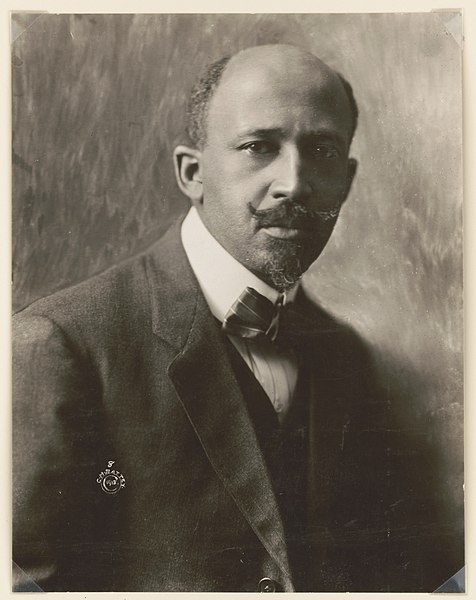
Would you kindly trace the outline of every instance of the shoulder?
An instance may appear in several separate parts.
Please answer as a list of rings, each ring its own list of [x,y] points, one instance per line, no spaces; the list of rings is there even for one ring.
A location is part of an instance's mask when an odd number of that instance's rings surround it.
[[[151,290],[151,277],[154,281],[154,294],[160,298],[161,289],[168,283],[165,271],[171,267],[167,264],[170,240],[162,238],[145,251],[114,266],[80,283],[40,299],[15,314],[13,318],[14,336],[18,333],[21,339],[36,337],[47,338],[59,331],[80,343],[83,339],[126,336],[130,330],[145,325],[150,318]]]
[[[140,326],[138,313],[146,311],[146,291],[144,281],[144,257],[138,257],[112,268],[81,283],[41,299],[14,315],[12,323],[12,351],[14,392],[17,398],[37,398],[37,404],[65,401],[66,396],[72,397],[72,390],[81,390],[86,383],[92,389],[99,366],[109,364],[111,355],[123,344],[131,345],[131,333]]]
[[[385,398],[376,366],[374,350],[369,342],[357,332],[353,325],[344,321],[323,308],[303,291],[300,295],[299,300],[304,308],[309,319],[313,322],[316,333],[306,347],[306,361],[320,385],[332,390],[333,404],[338,405],[352,416],[355,427],[365,426],[365,415],[370,419],[380,420],[385,406]]]
[[[145,264],[144,255],[139,255],[77,284],[40,299],[16,313],[13,320],[18,321],[29,317],[38,316],[50,317],[59,323],[69,322],[73,323],[75,319],[93,319],[99,317],[102,313],[111,311],[116,305],[117,299],[129,297],[141,291],[145,278]]]
[[[314,300],[304,288],[300,288],[297,300],[299,304],[299,310],[302,310],[316,332],[315,341],[335,358],[339,359],[339,363],[348,363],[348,369],[352,364],[356,365],[371,360],[371,351],[369,343],[358,333],[352,324],[343,320],[322,307],[318,302]]]

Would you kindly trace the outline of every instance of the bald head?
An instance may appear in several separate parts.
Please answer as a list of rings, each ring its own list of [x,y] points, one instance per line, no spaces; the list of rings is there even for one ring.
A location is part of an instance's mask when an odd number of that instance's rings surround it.
[[[331,77],[335,75],[334,71],[321,60],[314,55],[298,47],[284,44],[274,44],[253,47],[245,49],[231,57],[227,69],[226,77],[233,77],[243,73],[266,71],[271,71],[279,78],[284,77],[291,72],[298,72],[308,75],[318,72]]]
[[[282,44],[251,47],[241,51],[231,57],[225,57],[209,65],[192,89],[187,112],[187,132],[193,145],[199,148],[203,147],[207,139],[208,117],[212,100],[215,108],[220,109],[220,103],[229,104],[230,99],[237,102],[247,88],[261,86],[264,92],[272,95],[274,89],[280,88],[281,93],[286,87],[291,105],[301,101],[309,101],[309,89],[313,83],[321,89],[326,89],[326,102],[336,105],[341,113],[347,115],[349,120],[349,143],[357,127],[358,110],[350,84],[339,74],[314,55],[295,46]]]

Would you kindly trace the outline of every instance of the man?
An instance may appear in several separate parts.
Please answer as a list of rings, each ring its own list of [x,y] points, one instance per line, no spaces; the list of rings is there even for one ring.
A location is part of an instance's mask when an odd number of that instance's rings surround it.
[[[252,47],[211,66],[191,94],[188,127],[191,146],[179,146],[174,153],[178,185],[193,203],[188,215],[149,251],[78,286],[35,303],[16,317],[14,372],[14,555],[19,590],[72,591],[431,591],[461,566],[459,554],[431,553],[436,539],[447,551],[453,538],[433,516],[432,500],[421,482],[427,475],[416,467],[418,455],[411,454],[413,472],[404,459],[406,438],[391,434],[389,401],[376,392],[364,346],[350,330],[310,303],[297,282],[326,246],[357,169],[348,153],[357,122],[357,109],[349,83],[317,58],[290,45]],[[434,529],[419,527],[425,517]]]

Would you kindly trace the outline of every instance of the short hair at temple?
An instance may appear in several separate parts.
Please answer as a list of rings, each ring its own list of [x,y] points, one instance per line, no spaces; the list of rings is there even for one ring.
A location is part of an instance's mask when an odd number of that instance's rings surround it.
[[[186,132],[191,143],[197,148],[203,148],[206,142],[206,133],[207,129],[206,124],[209,106],[210,102],[217,87],[228,63],[232,57],[226,56],[208,65],[194,85],[191,91],[186,111]],[[351,112],[352,121],[351,140],[357,127],[359,113],[358,108],[353,92],[352,86],[339,72],[335,72],[342,84],[348,99]]]

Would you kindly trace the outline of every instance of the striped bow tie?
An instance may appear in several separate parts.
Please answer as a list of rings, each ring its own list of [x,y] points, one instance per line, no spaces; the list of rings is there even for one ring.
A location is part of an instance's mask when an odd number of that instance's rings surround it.
[[[274,304],[264,296],[259,293],[251,287],[247,287],[225,316],[222,328],[226,334],[249,339],[254,339],[266,337],[274,341],[278,334],[280,314],[284,303],[285,294],[281,293]]]

